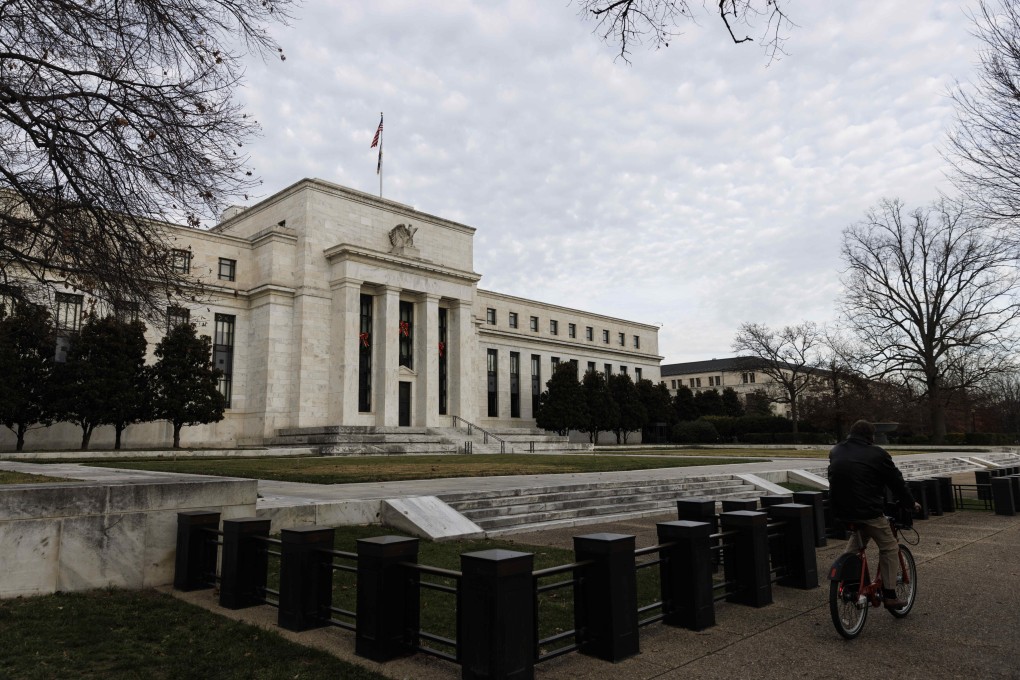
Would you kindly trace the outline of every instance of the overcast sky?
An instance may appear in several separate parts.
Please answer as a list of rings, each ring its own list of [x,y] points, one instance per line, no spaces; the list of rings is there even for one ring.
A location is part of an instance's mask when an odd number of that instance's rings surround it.
[[[840,233],[883,197],[900,197],[912,208],[950,190],[939,151],[954,113],[947,92],[953,81],[974,79],[977,47],[968,16],[974,2],[791,2],[788,53],[770,64],[758,43],[732,44],[718,18],[706,12],[665,50],[634,49],[629,65],[595,36],[567,0],[416,0],[308,0],[291,27],[275,31],[288,59],[250,64],[241,99],[263,125],[264,135],[248,148],[267,195],[309,176],[377,194],[376,152],[368,146],[384,111],[384,197],[475,227],[475,267],[486,289],[662,326],[658,343],[665,363],[729,356],[737,325],[751,321],[775,325],[833,320],[840,294]]]

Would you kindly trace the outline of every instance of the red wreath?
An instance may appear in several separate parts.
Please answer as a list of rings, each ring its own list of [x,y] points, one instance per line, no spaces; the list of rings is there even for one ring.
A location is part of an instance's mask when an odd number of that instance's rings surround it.
[[[400,321],[399,324],[400,333],[405,337],[409,337],[409,333],[410,329],[408,322],[404,321]]]
[[[363,347],[369,347],[369,333],[365,332],[363,332],[358,335]]]
[[[440,341],[438,344],[438,353],[439,357],[443,357],[445,348],[445,344],[444,343]]]

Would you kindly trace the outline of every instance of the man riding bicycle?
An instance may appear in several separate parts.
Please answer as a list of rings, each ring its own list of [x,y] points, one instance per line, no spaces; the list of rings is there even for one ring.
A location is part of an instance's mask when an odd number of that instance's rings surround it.
[[[888,452],[874,444],[875,427],[869,422],[860,419],[851,426],[848,438],[830,450],[828,471],[831,505],[834,517],[846,523],[853,523],[857,530],[851,536],[846,550],[853,552],[867,545],[868,539],[873,539],[879,547],[880,567],[884,582],[883,591],[884,607],[898,610],[908,603],[897,598],[895,589],[896,577],[899,571],[898,544],[885,517],[886,488],[888,488],[902,507],[920,510],[920,505],[915,502],[901,474]],[[858,544],[858,535],[863,536],[864,546]]]

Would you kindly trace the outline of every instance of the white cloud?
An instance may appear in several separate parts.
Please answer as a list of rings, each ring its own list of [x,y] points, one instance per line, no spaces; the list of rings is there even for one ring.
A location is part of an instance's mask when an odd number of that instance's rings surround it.
[[[779,324],[830,320],[839,291],[840,232],[884,196],[899,196],[911,204],[926,202],[948,187],[938,150],[953,111],[945,92],[954,80],[969,78],[976,52],[963,8],[951,2],[874,3],[844,8],[828,3],[797,4],[787,56],[768,66],[758,44],[732,45],[719,22],[705,15],[665,50],[635,50],[627,66],[580,21],[573,5],[525,0],[418,2],[387,0],[358,3],[325,0],[300,7],[294,27],[277,32],[289,59],[251,64],[243,98],[266,132],[248,148],[268,194],[309,175],[374,193],[378,188],[375,150],[368,148],[380,111],[385,111],[385,196],[477,227],[475,255],[484,288],[662,325],[659,349],[668,362],[727,355],[736,327],[745,320]]]

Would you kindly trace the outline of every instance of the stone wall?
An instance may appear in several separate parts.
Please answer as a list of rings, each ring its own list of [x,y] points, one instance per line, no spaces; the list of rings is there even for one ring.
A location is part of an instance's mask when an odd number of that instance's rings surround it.
[[[0,598],[5,598],[109,587],[140,588],[171,584],[173,577],[178,511],[202,509],[218,510],[225,519],[254,516],[258,481],[205,477],[166,481],[131,481],[115,483],[26,484],[0,486]]]

